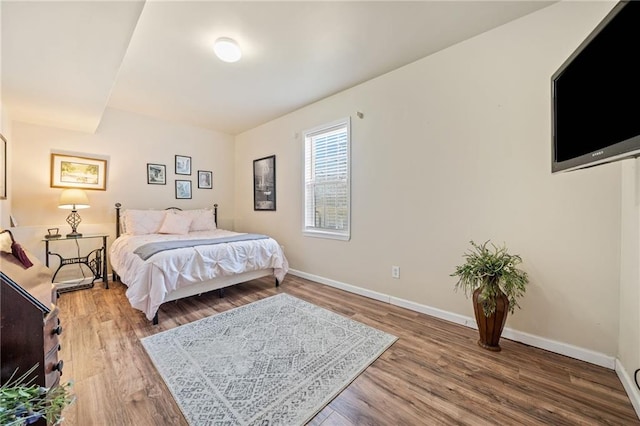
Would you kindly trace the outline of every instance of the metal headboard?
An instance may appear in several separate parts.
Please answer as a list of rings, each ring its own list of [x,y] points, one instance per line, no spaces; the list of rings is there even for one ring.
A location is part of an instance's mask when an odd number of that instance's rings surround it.
[[[121,220],[120,216],[121,212],[120,211],[122,206],[121,203],[115,203],[116,215],[116,238],[121,235]],[[218,224],[218,205],[216,202],[213,206],[213,210],[214,220],[217,228]],[[182,210],[181,208],[177,207],[169,207],[164,210]]]

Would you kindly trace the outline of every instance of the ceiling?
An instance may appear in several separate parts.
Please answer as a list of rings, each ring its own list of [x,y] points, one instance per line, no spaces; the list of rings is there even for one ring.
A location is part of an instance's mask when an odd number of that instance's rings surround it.
[[[145,1],[4,1],[0,4],[2,104],[8,109],[13,120],[90,132],[95,131],[107,107],[235,134],[245,131],[304,106],[378,76],[549,5],[549,1],[425,1],[285,2]],[[234,38],[243,48],[243,58],[237,63],[224,63],[213,55],[212,42],[222,36]]]

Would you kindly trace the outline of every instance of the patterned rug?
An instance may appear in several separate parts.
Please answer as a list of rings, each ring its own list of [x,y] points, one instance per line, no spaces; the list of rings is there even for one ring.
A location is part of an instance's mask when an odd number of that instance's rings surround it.
[[[281,292],[277,295],[142,339],[142,343],[188,421],[192,426],[217,425],[302,425],[309,421],[389,347],[396,341],[396,337]]]

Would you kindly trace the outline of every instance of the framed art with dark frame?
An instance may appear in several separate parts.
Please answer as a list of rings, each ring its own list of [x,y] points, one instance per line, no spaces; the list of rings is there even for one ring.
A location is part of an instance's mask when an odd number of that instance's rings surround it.
[[[55,188],[75,188],[91,190],[106,190],[107,166],[107,160],[104,159],[70,155],[58,153],[51,153],[51,174],[50,187]]]
[[[192,182],[189,180],[175,180],[175,199],[192,199]]]
[[[265,210],[268,211],[276,211],[276,171],[275,154],[267,157],[261,158],[253,161],[254,200],[254,210],[259,211]]]
[[[198,170],[198,188],[205,189],[212,189],[212,171],[206,171]]]
[[[163,185],[167,184],[166,183],[166,166],[162,164],[147,163],[147,184]]]
[[[175,155],[175,174],[182,175],[191,175],[191,157],[189,156]]]
[[[0,135],[0,200],[3,200],[7,198],[7,141],[1,133]]]

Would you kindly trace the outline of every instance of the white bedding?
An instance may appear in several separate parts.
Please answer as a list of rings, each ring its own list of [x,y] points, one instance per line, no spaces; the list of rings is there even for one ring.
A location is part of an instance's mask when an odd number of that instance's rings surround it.
[[[169,235],[159,234],[137,235],[122,235],[113,242],[110,249],[110,260],[112,267],[128,287],[126,294],[132,306],[144,312],[149,320],[153,318],[159,307],[171,292],[182,287],[220,277],[235,275],[244,272],[268,269],[273,269],[273,274],[281,283],[288,270],[288,263],[279,244],[272,238],[182,248],[160,252],[145,261],[132,252],[138,247],[150,242],[174,240],[222,238],[241,234],[230,231],[217,229],[212,231],[201,231],[191,232],[187,235]]]

